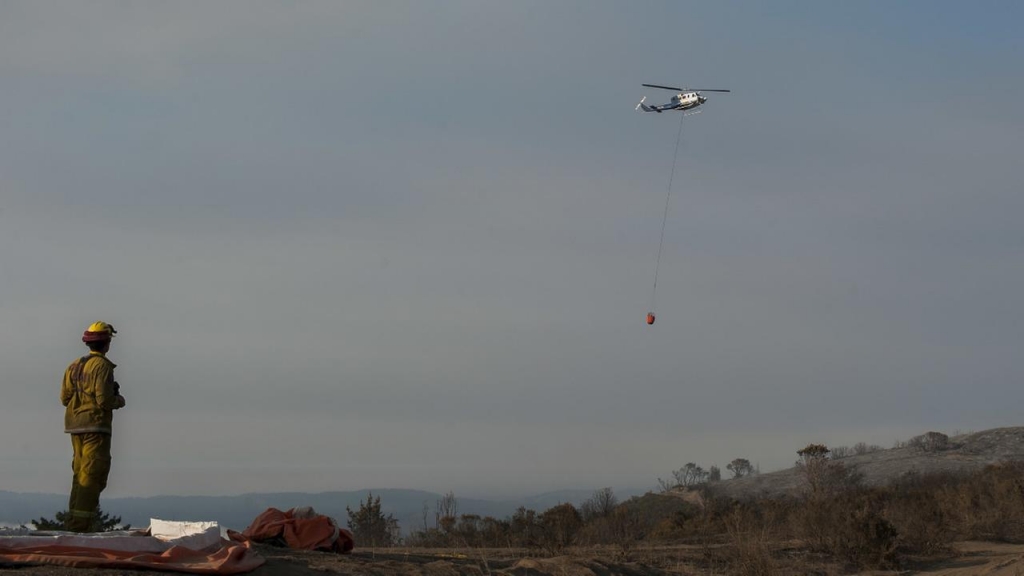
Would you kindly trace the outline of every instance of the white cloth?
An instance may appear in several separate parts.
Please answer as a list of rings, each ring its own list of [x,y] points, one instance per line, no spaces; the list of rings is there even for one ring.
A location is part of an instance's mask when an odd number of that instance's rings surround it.
[[[0,547],[12,547],[32,545],[56,545],[108,549],[129,552],[144,552],[161,553],[175,545],[198,551],[221,545],[221,532],[217,522],[188,522],[151,519],[150,535],[142,531],[115,531],[87,534],[58,531],[34,531],[26,533],[20,530],[8,532],[0,530]]]

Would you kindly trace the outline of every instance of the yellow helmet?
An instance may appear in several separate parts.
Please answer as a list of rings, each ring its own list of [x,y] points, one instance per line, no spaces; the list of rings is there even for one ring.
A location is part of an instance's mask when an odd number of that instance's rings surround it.
[[[101,321],[90,325],[84,333],[82,338],[83,342],[92,342],[110,340],[117,332],[112,325]]]

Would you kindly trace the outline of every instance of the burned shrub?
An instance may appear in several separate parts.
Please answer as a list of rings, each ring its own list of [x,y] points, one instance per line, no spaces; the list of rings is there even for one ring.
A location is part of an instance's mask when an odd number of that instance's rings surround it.
[[[859,442],[853,446],[853,451],[855,455],[862,455],[874,452],[883,451],[881,450],[885,449],[878,445],[869,445],[864,442]]]
[[[778,573],[778,565],[773,557],[770,543],[775,530],[772,520],[749,508],[736,506],[731,513],[724,517],[724,527],[728,537],[727,555],[724,559],[729,567],[729,573],[744,576],[771,576]]]
[[[834,459],[839,459],[846,458],[854,454],[853,449],[847,446],[839,446],[831,449],[831,457]]]
[[[572,504],[566,503],[552,507],[541,514],[538,518],[540,530],[540,545],[551,552],[556,552],[572,544],[577,533],[583,524],[580,514]]]
[[[921,475],[915,472],[910,472],[891,484],[886,494],[887,500],[885,515],[898,531],[900,536],[900,551],[912,554],[932,556],[949,552],[951,543],[955,540],[957,533],[955,522],[955,494],[959,491],[960,477],[953,474],[941,474]]]
[[[1024,542],[1024,462],[1005,462],[989,466],[965,479],[951,496],[955,505],[954,513],[958,515],[961,532],[964,538],[1004,541],[1017,543]]]
[[[936,452],[949,449],[949,436],[939,432],[931,431],[913,438],[907,443],[912,447],[916,448],[925,452]]]
[[[898,530],[883,514],[885,499],[874,489],[852,489],[823,498],[806,500],[790,515],[790,526],[796,536],[802,539],[812,551],[823,553],[860,568],[880,569],[897,567],[898,563]]]

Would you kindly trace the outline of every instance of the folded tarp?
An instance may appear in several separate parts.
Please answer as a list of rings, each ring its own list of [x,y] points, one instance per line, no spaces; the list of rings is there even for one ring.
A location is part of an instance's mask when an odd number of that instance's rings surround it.
[[[259,515],[241,534],[231,531],[227,532],[232,539],[243,542],[249,540],[276,545],[282,545],[293,549],[326,551],[344,554],[353,550],[354,542],[352,533],[339,527],[334,519],[317,513],[310,507],[300,507],[286,511],[270,508]]]
[[[0,535],[0,561],[15,564],[45,564],[79,568],[106,568],[159,570],[195,574],[242,574],[253,570],[264,564],[265,560],[254,551],[248,542],[235,542],[220,537],[220,530],[216,523],[200,522],[168,522],[153,519],[150,531],[119,531],[91,534],[81,534],[66,532],[35,532],[19,535]]]

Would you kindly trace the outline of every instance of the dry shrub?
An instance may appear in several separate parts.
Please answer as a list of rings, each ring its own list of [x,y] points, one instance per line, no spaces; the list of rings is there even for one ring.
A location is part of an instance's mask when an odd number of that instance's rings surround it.
[[[887,493],[886,516],[899,532],[900,550],[905,553],[930,556],[948,553],[957,535],[955,520],[961,477],[953,474],[933,474],[925,476],[915,473],[908,473],[892,484]]]
[[[944,450],[950,447],[948,435],[939,432],[931,431],[913,438],[908,443],[910,446],[926,452],[936,452]]]
[[[738,506],[724,519],[724,526],[728,536],[727,556],[726,560],[729,567],[729,573],[741,576],[771,576],[779,573],[777,564],[773,557],[770,543],[773,532],[773,521],[764,517],[755,509]]]
[[[973,473],[938,473],[925,475],[914,473],[908,473],[892,484],[887,495],[886,516],[900,532],[900,551],[910,554],[934,555],[948,552],[952,542],[958,539],[993,540],[1012,542],[1024,542],[1024,462],[995,464]]]
[[[710,517],[709,510],[713,508],[707,503],[703,506],[685,504],[673,510],[668,514],[661,516],[649,516],[650,525],[645,536],[645,540],[664,542],[675,542],[692,540],[700,535],[702,531],[706,529],[706,520]],[[723,532],[719,527],[718,532]]]
[[[854,450],[847,446],[839,446],[831,449],[831,457],[834,459],[840,459],[849,457],[854,455]]]
[[[582,519],[577,509],[571,503],[565,503],[551,508],[544,512],[538,517],[540,528],[540,542],[542,547],[552,553],[558,552],[573,543],[577,533],[582,526]]]
[[[823,444],[810,444],[797,452],[801,459],[796,463],[804,478],[806,497],[790,516],[790,525],[795,534],[806,542],[813,551],[824,553],[844,562],[863,568],[889,568],[897,565],[898,531],[884,516],[885,498],[878,490],[859,487],[863,476],[830,457],[831,450]]]
[[[876,445],[869,445],[863,442],[859,442],[853,446],[853,451],[855,455],[861,455],[879,451],[883,450],[882,446]]]
[[[699,499],[686,500],[678,495],[650,494],[629,500],[611,509],[607,515],[592,515],[588,522],[570,505],[560,505],[540,514],[522,507],[504,521],[463,514],[447,533],[439,529],[425,530],[410,537],[412,545],[454,544],[476,546],[522,546],[557,551],[572,543],[580,545],[610,545],[625,558],[655,541],[688,542],[699,545],[705,562],[712,572],[725,565],[727,573],[755,575],[798,572],[803,569],[786,563],[811,560],[865,569],[898,569],[902,557],[948,555],[953,541],[968,539],[1024,542],[1024,462],[1002,463],[972,473],[908,474],[886,486],[866,487],[858,484],[856,474],[827,456],[826,450],[812,444],[803,467],[808,488],[802,497],[764,497],[741,501],[715,495],[713,490],[705,490]],[[777,547],[785,541],[798,541],[802,544],[796,550]]]
[[[900,555],[936,555],[949,553],[952,542],[958,539],[993,540],[1024,543],[1024,462],[994,465],[970,474],[942,473],[925,475],[908,474],[887,487],[850,488],[823,496],[809,498],[791,517],[792,530],[812,549],[863,568],[889,568],[898,566]]]
[[[687,534],[688,523],[683,520],[671,517],[658,521],[650,530],[646,535],[645,540],[655,542],[665,542],[678,541],[684,539]]]
[[[640,541],[644,538],[645,530],[644,521],[638,512],[621,505],[613,511],[609,516],[597,519],[594,523],[581,532],[582,539],[595,540],[599,542],[615,545],[623,558],[628,558],[630,550]]]
[[[862,568],[892,568],[898,566],[898,533],[896,528],[883,514],[885,502],[884,496],[876,489],[849,489],[823,498],[812,498],[804,500],[790,516],[790,526],[796,536],[804,541],[810,550],[826,554],[838,560]]]
[[[954,493],[945,494],[958,518],[962,537],[973,539],[994,540],[1010,542],[1024,542],[1024,463],[1020,462],[994,464],[980,472],[973,474],[960,484],[959,489]]]
[[[622,542],[637,541],[659,541],[685,539],[689,533],[689,520],[700,513],[700,507],[684,498],[658,493],[649,493],[642,496],[632,498],[612,509],[610,513],[604,516],[591,518],[578,532],[576,542],[581,545],[608,544],[622,546]]]
[[[1024,462],[994,464],[974,473],[942,473],[925,475],[909,473],[893,484],[887,515],[901,532],[901,545],[907,552],[929,554],[943,551],[955,539],[967,539],[1024,542]]]

